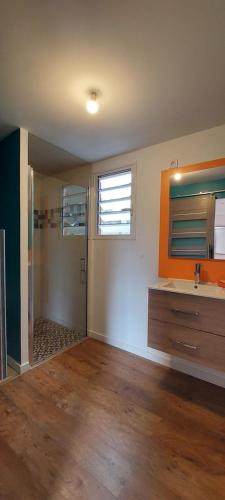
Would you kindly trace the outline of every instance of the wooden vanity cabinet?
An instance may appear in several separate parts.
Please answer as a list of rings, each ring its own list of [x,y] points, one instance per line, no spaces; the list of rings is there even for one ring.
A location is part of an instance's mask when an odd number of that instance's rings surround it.
[[[148,346],[164,352],[220,370],[225,370],[225,301],[219,299],[215,299],[185,294],[149,289],[149,296],[148,325]]]

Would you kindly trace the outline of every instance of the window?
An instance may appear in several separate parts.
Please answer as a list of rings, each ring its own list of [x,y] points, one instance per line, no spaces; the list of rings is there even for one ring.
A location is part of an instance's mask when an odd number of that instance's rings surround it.
[[[97,235],[102,236],[129,236],[133,235],[132,205],[133,195],[133,169],[130,168],[123,171],[116,171],[106,174],[97,177]]]
[[[62,232],[63,236],[80,236],[86,234],[86,223],[87,201],[87,196],[86,189],[79,186],[73,185],[67,185],[63,187],[63,197],[62,220]]]

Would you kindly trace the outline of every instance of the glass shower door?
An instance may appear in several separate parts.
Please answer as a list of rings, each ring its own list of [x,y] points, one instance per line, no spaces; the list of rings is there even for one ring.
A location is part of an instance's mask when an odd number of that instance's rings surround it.
[[[87,245],[88,241],[87,226],[87,212],[88,195],[87,188],[66,182],[61,178],[48,176],[34,172],[33,179],[33,255],[32,262],[33,316],[32,358],[34,363],[38,362],[77,343],[86,336],[87,326]]]

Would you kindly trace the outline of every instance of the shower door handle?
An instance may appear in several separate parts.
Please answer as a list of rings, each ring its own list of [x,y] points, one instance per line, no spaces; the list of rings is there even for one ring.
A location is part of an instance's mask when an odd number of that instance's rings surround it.
[[[86,263],[86,258],[81,258],[80,261],[80,283],[84,285],[86,285],[87,278],[86,275],[87,270]]]
[[[7,374],[7,351],[6,330],[6,293],[5,270],[5,230],[0,230],[0,380],[6,378]]]
[[[81,272],[85,272],[86,274],[86,260],[85,258],[81,258],[80,261],[80,270]]]

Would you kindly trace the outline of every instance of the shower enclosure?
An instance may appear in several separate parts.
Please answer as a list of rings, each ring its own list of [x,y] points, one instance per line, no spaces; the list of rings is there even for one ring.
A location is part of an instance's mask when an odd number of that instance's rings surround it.
[[[29,288],[30,295],[29,306],[29,317],[30,359],[31,363],[37,363],[50,356],[76,343],[86,336],[87,322],[87,249],[88,237],[87,233],[88,207],[88,188],[64,180],[64,174],[52,176],[37,172],[30,168],[29,205]]]

